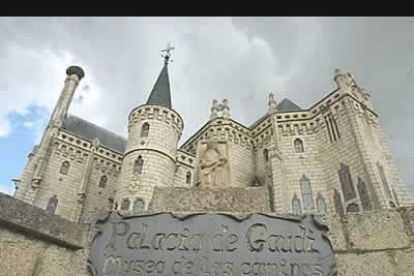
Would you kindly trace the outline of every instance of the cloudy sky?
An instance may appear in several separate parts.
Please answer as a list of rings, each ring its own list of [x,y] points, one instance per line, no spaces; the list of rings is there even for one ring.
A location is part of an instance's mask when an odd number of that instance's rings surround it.
[[[61,90],[65,76],[65,70],[69,65],[76,64],[84,68],[86,75],[80,86],[70,109],[71,113],[126,136],[127,115],[131,109],[145,101],[162,66],[160,51],[170,41],[176,48],[170,70],[173,106],[185,120],[184,140],[208,119],[211,102],[215,98],[220,101],[225,98],[229,100],[232,117],[244,124],[249,125],[266,112],[268,92],[274,92],[278,101],[287,97],[306,109],[334,89],[333,74],[335,67],[355,73],[359,85],[370,93],[403,180],[414,187],[414,171],[409,169],[414,162],[414,113],[410,112],[414,97],[414,35],[414,18],[365,18],[361,17],[351,18],[286,17],[276,18],[225,17],[183,18],[154,17],[142,18],[75,18],[50,18],[0,18],[0,178],[0,190],[9,193],[13,191],[12,178],[18,178],[26,163],[28,154],[40,136]]]

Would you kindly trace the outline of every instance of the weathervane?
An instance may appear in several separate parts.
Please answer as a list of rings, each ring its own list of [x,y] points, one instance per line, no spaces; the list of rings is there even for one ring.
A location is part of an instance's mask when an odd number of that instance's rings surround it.
[[[166,54],[164,55],[160,55],[164,58],[164,62],[166,66],[167,65],[169,61],[173,62],[172,61],[174,60],[170,60],[170,56],[171,56],[171,51],[175,49],[175,47],[171,46],[169,42],[167,46],[165,49],[161,50],[161,52],[166,52]]]

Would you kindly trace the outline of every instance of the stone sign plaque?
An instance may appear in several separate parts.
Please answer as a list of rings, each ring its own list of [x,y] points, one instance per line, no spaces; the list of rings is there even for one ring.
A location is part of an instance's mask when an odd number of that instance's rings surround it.
[[[169,213],[163,213],[144,215],[120,216],[115,211],[104,216],[97,224],[99,230],[92,242],[89,260],[89,267],[94,276],[181,275],[202,275],[206,276],[247,275],[280,276],[334,276],[335,261],[333,249],[326,235],[327,227],[321,224],[314,215],[299,217],[285,217],[257,214],[242,216],[235,216],[226,214],[204,213],[180,216]]]

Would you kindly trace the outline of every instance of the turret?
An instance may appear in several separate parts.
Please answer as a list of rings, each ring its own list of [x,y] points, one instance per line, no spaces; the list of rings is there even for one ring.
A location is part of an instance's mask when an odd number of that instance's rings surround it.
[[[272,93],[269,94],[268,108],[268,112],[269,114],[273,114],[277,112],[277,104],[274,98],[274,94]]]
[[[164,58],[164,65],[152,90],[146,104],[137,107],[131,111],[128,120],[128,137],[126,149],[124,153],[120,177],[118,182],[115,200],[115,205],[118,210],[132,211],[136,208],[141,208],[143,204],[146,210],[152,197],[153,188],[157,186],[164,187],[173,185],[174,177],[176,166],[176,152],[183,128],[183,121],[179,114],[172,107],[170,86],[168,72],[168,64],[170,56],[170,51],[174,48],[168,47],[165,51],[167,52]]]
[[[334,76],[334,81],[336,82],[338,89],[350,94],[351,95],[359,101],[365,106],[372,110],[373,110],[373,107],[371,99],[371,95],[365,91],[366,90],[362,88],[357,84],[355,76],[352,73],[348,72],[345,73],[338,69],[335,69]]]

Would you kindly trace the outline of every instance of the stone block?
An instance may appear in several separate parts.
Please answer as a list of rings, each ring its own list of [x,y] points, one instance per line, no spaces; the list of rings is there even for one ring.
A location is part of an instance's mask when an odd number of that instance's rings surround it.
[[[406,208],[401,208],[399,211],[404,221],[404,223],[406,230],[409,234],[412,241],[414,241],[414,207],[410,207]]]
[[[321,218],[324,223],[329,229],[328,234],[327,232],[328,237],[331,242],[332,246],[335,251],[339,251],[346,250],[347,245],[344,232],[343,225],[341,221],[340,215],[328,215],[330,216],[325,216]]]
[[[336,259],[338,272],[338,276],[384,276],[399,275],[394,273],[395,268],[387,253],[388,252],[368,252],[370,253],[358,254],[353,254],[349,253],[345,254],[340,254],[336,255]]]
[[[85,237],[82,229],[79,225],[54,214],[49,213],[44,210],[31,205],[7,195],[0,193],[0,224],[8,226],[21,232],[26,233],[31,236],[35,236],[67,246],[75,248],[83,248],[84,246]]]
[[[404,221],[398,212],[392,211],[384,211],[382,212],[365,213],[355,214],[349,214],[344,216],[343,219],[347,224],[346,231],[349,236],[349,246],[352,248],[364,250],[378,250],[402,248],[409,247],[410,245],[410,240],[404,226]]]
[[[165,188],[155,187],[152,200],[149,207],[150,211],[180,211],[189,212],[206,211],[229,212],[263,212],[269,212],[270,208],[267,189],[265,187],[251,188],[239,188],[235,187],[223,188],[173,188],[169,187]]]
[[[395,275],[402,276],[410,276],[414,275],[414,252],[413,248],[411,248],[407,250],[398,250],[387,252],[390,257],[392,262],[393,262],[395,269]]]

